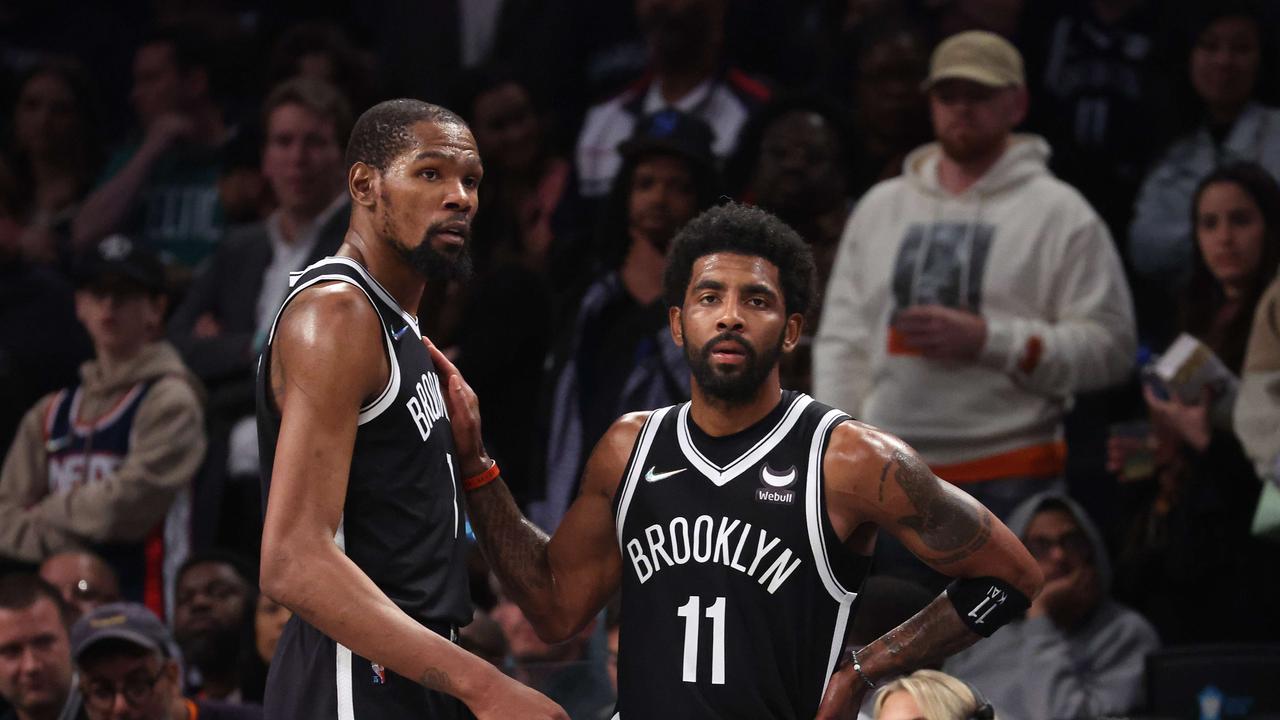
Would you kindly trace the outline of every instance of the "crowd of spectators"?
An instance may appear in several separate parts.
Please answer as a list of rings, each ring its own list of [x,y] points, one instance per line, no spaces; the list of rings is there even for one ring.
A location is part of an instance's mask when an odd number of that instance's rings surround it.
[[[451,107],[470,123],[485,164],[469,279],[429,284],[418,313],[423,331],[457,363],[485,406],[486,441],[531,520],[552,532],[575,494],[585,458],[616,416],[687,400],[689,372],[671,337],[660,285],[669,242],[684,223],[725,196],[770,209],[811,243],[822,284],[797,351],[783,360],[784,383],[904,438],[940,476],[980,498],[1022,538],[1048,581],[1027,615],[944,667],[985,694],[1004,718],[1093,717],[1141,709],[1143,657],[1164,645],[1280,641],[1280,579],[1273,571],[1280,507],[1268,526],[1259,497],[1280,496],[1280,70],[1277,8],[1247,0],[713,0],[373,3],[343,12],[308,3],[120,1],[108,10],[57,0],[11,5],[0,16],[0,203],[0,451],[0,718],[106,717],[120,699],[156,718],[250,716],[289,611],[257,591],[261,512],[253,391],[257,360],[293,273],[338,249],[350,214],[344,147],[355,117],[379,99],[411,96]],[[460,642],[558,701],[576,718],[610,717],[619,607],[563,646],[543,645],[476,555],[471,564],[476,617]],[[905,618],[944,583],[898,547],[882,542],[862,607],[868,617]],[[1199,340],[1235,378],[1185,395],[1172,391],[1148,369],[1181,333]],[[870,714],[939,679],[927,674],[867,703]],[[97,616],[116,618],[131,634],[100,634]]]

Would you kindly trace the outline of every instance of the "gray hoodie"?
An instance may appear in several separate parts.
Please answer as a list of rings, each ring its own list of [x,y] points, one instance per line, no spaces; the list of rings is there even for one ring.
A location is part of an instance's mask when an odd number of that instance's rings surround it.
[[[1125,713],[1141,703],[1145,656],[1159,648],[1159,639],[1152,625],[1134,611],[1109,598],[1112,570],[1100,532],[1078,504],[1061,493],[1049,492],[1030,497],[1010,515],[1008,526],[1021,538],[1036,511],[1048,500],[1056,500],[1068,507],[1094,547],[1093,557],[1102,587],[1102,601],[1082,626],[1068,633],[1058,628],[1048,616],[1015,621],[947,661],[942,669],[980,688],[1003,720],[1062,720]]]

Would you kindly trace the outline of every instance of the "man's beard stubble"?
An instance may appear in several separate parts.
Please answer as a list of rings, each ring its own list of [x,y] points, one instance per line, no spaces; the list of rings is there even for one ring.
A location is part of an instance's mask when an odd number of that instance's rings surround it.
[[[714,337],[697,350],[686,342],[684,349],[694,379],[700,389],[710,397],[730,405],[742,405],[754,399],[760,387],[779,361],[785,336],[785,328],[780,334],[777,342],[759,353],[734,333],[726,332]],[[735,342],[745,355],[741,369],[732,373],[724,373],[714,369],[710,356],[715,345],[725,341]]]

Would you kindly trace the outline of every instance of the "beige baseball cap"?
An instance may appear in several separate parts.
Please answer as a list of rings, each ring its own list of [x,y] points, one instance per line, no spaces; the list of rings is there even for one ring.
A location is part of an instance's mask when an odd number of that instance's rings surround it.
[[[960,79],[969,80],[996,88],[1025,85],[1024,67],[1021,55],[1013,45],[999,35],[984,31],[967,31],[949,37],[934,50],[931,59],[929,76],[922,85],[923,90],[928,91],[938,82],[949,79]]]

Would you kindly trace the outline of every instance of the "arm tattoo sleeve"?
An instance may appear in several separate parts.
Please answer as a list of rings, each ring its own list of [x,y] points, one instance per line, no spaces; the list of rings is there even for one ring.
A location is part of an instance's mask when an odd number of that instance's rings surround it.
[[[537,608],[553,601],[550,595],[554,583],[547,555],[548,536],[523,516],[504,482],[493,482],[467,494],[467,503],[473,528],[485,557],[501,581],[504,590],[523,608]]]
[[[934,565],[944,565],[958,562],[971,556],[986,543],[991,534],[991,514],[979,505],[956,501],[921,460],[900,451],[894,451],[894,478],[913,506],[915,513],[898,518],[897,523],[914,531],[929,550],[937,554],[921,558]]]
[[[912,671],[918,668],[936,663],[969,646],[979,639],[962,621],[950,601],[941,595],[913,617],[859,651],[859,657],[876,681]]]

